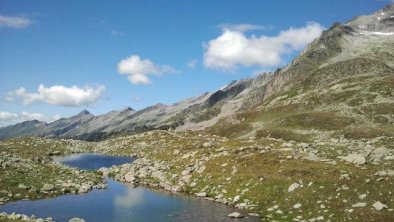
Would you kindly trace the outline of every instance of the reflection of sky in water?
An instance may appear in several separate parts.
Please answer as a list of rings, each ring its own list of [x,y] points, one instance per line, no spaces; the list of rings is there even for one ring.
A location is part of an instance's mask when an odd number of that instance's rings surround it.
[[[14,212],[26,214],[44,218],[50,216],[60,222],[67,222],[70,218],[75,217],[83,218],[89,222],[182,222],[232,222],[237,220],[227,218],[228,214],[235,210],[224,205],[195,198],[150,190],[140,187],[134,187],[117,182],[107,178],[108,184],[108,189],[104,190],[94,190],[86,194],[78,195],[65,195],[50,199],[46,199],[33,201],[19,201],[0,206],[0,212],[5,212],[10,213]],[[84,162],[86,159],[86,154],[70,157],[73,161],[78,160]],[[243,219],[242,222],[259,221],[259,220]]]
[[[110,167],[114,165],[119,165],[127,163],[131,163],[136,158],[132,157],[109,156],[108,156],[100,154],[89,153],[86,153],[82,154],[75,154],[63,157],[58,157],[54,158],[54,160],[68,166],[75,167],[82,169],[89,170],[96,170],[102,167]]]
[[[145,200],[144,199],[144,193],[142,192],[136,192],[136,190],[131,189],[127,189],[125,193],[127,193],[115,197],[114,200],[114,204],[116,207],[129,208],[133,207],[137,205],[141,205],[144,204]]]
[[[84,157],[87,154],[70,154],[72,155],[64,156],[55,156],[53,157],[54,161],[58,162],[71,161],[75,161],[80,159]],[[95,154],[90,154],[93,155]]]

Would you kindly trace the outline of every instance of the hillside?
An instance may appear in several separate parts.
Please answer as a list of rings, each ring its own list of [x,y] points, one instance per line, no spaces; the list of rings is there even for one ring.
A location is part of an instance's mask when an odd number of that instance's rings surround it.
[[[67,119],[63,119],[47,124],[32,125],[27,123],[0,128],[1,139],[17,136],[34,135],[38,136],[74,138],[88,140],[100,140],[111,136],[137,133],[157,129],[174,129],[178,131],[207,129],[211,132],[233,136],[263,136],[271,131],[280,131],[285,127],[293,137],[297,137],[301,128],[308,131],[317,130],[321,133],[331,130],[337,130],[341,134],[351,137],[356,135],[363,137],[358,131],[365,131],[365,126],[368,126],[369,136],[378,135],[392,135],[393,111],[393,99],[394,37],[393,4],[371,15],[356,17],[343,25],[336,23],[313,42],[287,66],[272,73],[264,73],[256,78],[234,81],[213,93],[208,93],[170,105],[160,104],[138,111],[128,108],[118,111],[113,111],[96,117],[85,111]],[[323,123],[332,118],[338,119],[337,124]],[[230,128],[237,128],[239,124],[244,130],[233,133]],[[302,124],[306,121],[310,121],[305,129]],[[218,123],[219,118],[224,120]]]

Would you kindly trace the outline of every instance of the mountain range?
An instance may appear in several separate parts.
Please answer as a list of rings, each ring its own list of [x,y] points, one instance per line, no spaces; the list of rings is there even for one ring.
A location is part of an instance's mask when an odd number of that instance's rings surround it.
[[[216,91],[170,105],[159,104],[137,111],[129,107],[96,116],[85,110],[74,116],[47,123],[34,120],[0,128],[0,139],[22,136],[59,137],[96,141],[117,135],[132,134],[156,129],[181,131],[186,130],[203,130],[224,136],[245,137],[277,136],[297,140],[306,135],[327,135],[331,133],[338,133],[347,137],[367,137],[371,135],[393,135],[394,129],[394,5],[390,5],[370,15],[358,16],[343,24],[335,23],[310,44],[288,65],[273,72],[262,73],[255,78],[236,80]]]

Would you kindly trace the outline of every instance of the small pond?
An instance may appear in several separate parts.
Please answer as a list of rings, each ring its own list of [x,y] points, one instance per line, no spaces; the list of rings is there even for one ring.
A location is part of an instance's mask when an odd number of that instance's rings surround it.
[[[233,219],[227,218],[228,214],[235,210],[231,207],[198,198],[147,189],[142,187],[133,187],[107,178],[108,189],[102,190],[96,189],[88,193],[80,195],[69,194],[54,198],[31,201],[17,201],[0,206],[0,212],[5,212],[10,213],[15,212],[44,218],[49,216],[58,222],[67,221],[73,217],[79,217],[84,219],[89,222],[164,222],[196,222],[259,221],[259,218],[239,219]],[[106,156],[97,154],[78,154],[65,157],[56,157],[56,161],[74,167],[78,167],[82,169],[94,169],[132,162],[135,158]]]

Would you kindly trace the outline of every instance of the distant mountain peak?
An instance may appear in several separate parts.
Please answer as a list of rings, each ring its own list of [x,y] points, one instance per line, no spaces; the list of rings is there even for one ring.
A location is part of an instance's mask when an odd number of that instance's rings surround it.
[[[77,116],[86,115],[93,115],[87,110],[86,109],[82,110],[79,114],[78,112]]]
[[[126,107],[125,108],[121,110],[121,112],[130,111],[136,111],[134,109],[128,106]]]

